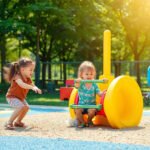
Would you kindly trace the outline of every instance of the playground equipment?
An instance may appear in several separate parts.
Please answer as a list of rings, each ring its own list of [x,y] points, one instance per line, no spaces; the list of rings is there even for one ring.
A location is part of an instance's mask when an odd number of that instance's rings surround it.
[[[73,80],[69,79],[71,80],[66,80],[66,86],[64,87],[60,87],[60,100],[69,100],[71,93],[73,89],[74,84],[74,80]]]
[[[105,83],[100,83],[98,87],[102,90],[106,90],[107,88],[107,92],[105,91],[100,99],[97,96],[96,100],[96,104],[95,108],[100,106],[100,109],[92,120],[95,125],[102,125],[109,126],[113,128],[125,128],[138,126],[140,122],[142,116],[143,108],[143,101],[141,92],[139,87],[137,83],[134,79],[129,76],[120,76],[114,79],[110,72],[111,72],[111,54],[110,56],[111,48],[111,32],[107,29],[104,33],[104,48],[103,57],[104,55],[103,64],[103,75],[99,77],[99,79],[106,78],[107,78],[109,82],[104,84]],[[69,101],[70,117],[73,119],[77,118],[76,117],[74,110],[74,108],[77,108],[78,102],[78,90],[74,88],[71,94]],[[87,121],[87,115],[84,115],[84,120]],[[87,108],[86,106],[79,106],[80,108],[82,107]],[[82,82],[86,82],[88,81],[84,81]]]
[[[80,83],[104,83],[104,80],[81,80]],[[76,82],[76,80],[73,81]],[[107,83],[107,82],[106,81],[106,83]]]
[[[73,104],[69,107],[74,109],[77,108],[89,108],[87,109],[91,108],[94,108],[98,110],[100,110],[102,106],[101,104],[97,105],[79,105]]]

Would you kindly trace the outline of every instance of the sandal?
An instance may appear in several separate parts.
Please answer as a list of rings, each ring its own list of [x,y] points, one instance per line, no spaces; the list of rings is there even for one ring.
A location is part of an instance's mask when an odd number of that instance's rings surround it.
[[[25,124],[21,122],[15,122],[14,125],[16,127],[25,127]]]
[[[13,123],[6,123],[5,125],[5,129],[10,130],[14,130],[15,128],[13,125]]]
[[[86,124],[88,125],[85,126],[90,127],[94,127],[94,125],[92,121]]]
[[[78,124],[78,128],[83,128],[87,126],[83,123],[79,125]]]

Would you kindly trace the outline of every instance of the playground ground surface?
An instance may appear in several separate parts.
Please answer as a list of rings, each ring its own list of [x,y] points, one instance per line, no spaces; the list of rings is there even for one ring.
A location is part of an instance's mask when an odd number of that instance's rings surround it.
[[[100,149],[121,150],[131,149],[140,150],[150,150],[150,111],[148,110],[144,111],[142,119],[140,125],[137,127],[125,129],[113,129],[109,127],[104,127],[100,126],[89,128],[80,129],[73,127],[69,127],[65,124],[69,117],[68,109],[63,107],[46,107],[40,106],[36,107],[36,106],[31,107],[31,110],[25,118],[24,121],[28,126],[25,128],[17,128],[13,131],[7,130],[4,129],[4,125],[10,115],[12,111],[7,105],[1,105],[0,110],[0,150],[5,150],[16,149],[17,146],[19,150],[26,149],[26,150],[33,149],[53,149],[58,149],[62,150],[67,149],[67,150],[80,149],[91,149],[102,150]]]

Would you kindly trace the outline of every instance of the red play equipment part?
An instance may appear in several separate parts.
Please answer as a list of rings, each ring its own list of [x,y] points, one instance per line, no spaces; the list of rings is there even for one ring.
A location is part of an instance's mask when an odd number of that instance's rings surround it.
[[[106,93],[106,92],[105,90],[102,94],[101,98],[100,99],[100,104],[102,104],[102,109],[101,110],[97,112],[97,115],[101,115],[106,116],[104,109],[104,101]]]
[[[66,84],[65,82],[66,86],[67,87],[73,87],[74,85],[74,80],[70,79],[66,80]]]
[[[60,100],[69,100],[71,93],[73,89],[74,84],[74,80],[68,79],[70,80],[66,80],[66,87],[60,87]]]
[[[69,100],[71,93],[73,89],[73,87],[61,87],[60,90],[60,100]]]

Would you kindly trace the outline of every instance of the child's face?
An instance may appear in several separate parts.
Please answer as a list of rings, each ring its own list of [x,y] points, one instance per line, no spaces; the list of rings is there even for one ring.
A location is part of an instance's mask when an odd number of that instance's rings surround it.
[[[33,74],[35,68],[35,64],[32,64],[26,67],[22,67],[21,69],[21,73],[24,77],[29,78],[31,78]]]
[[[95,74],[93,70],[89,70],[87,69],[83,71],[81,75],[82,79],[87,80],[93,80],[95,76]]]

